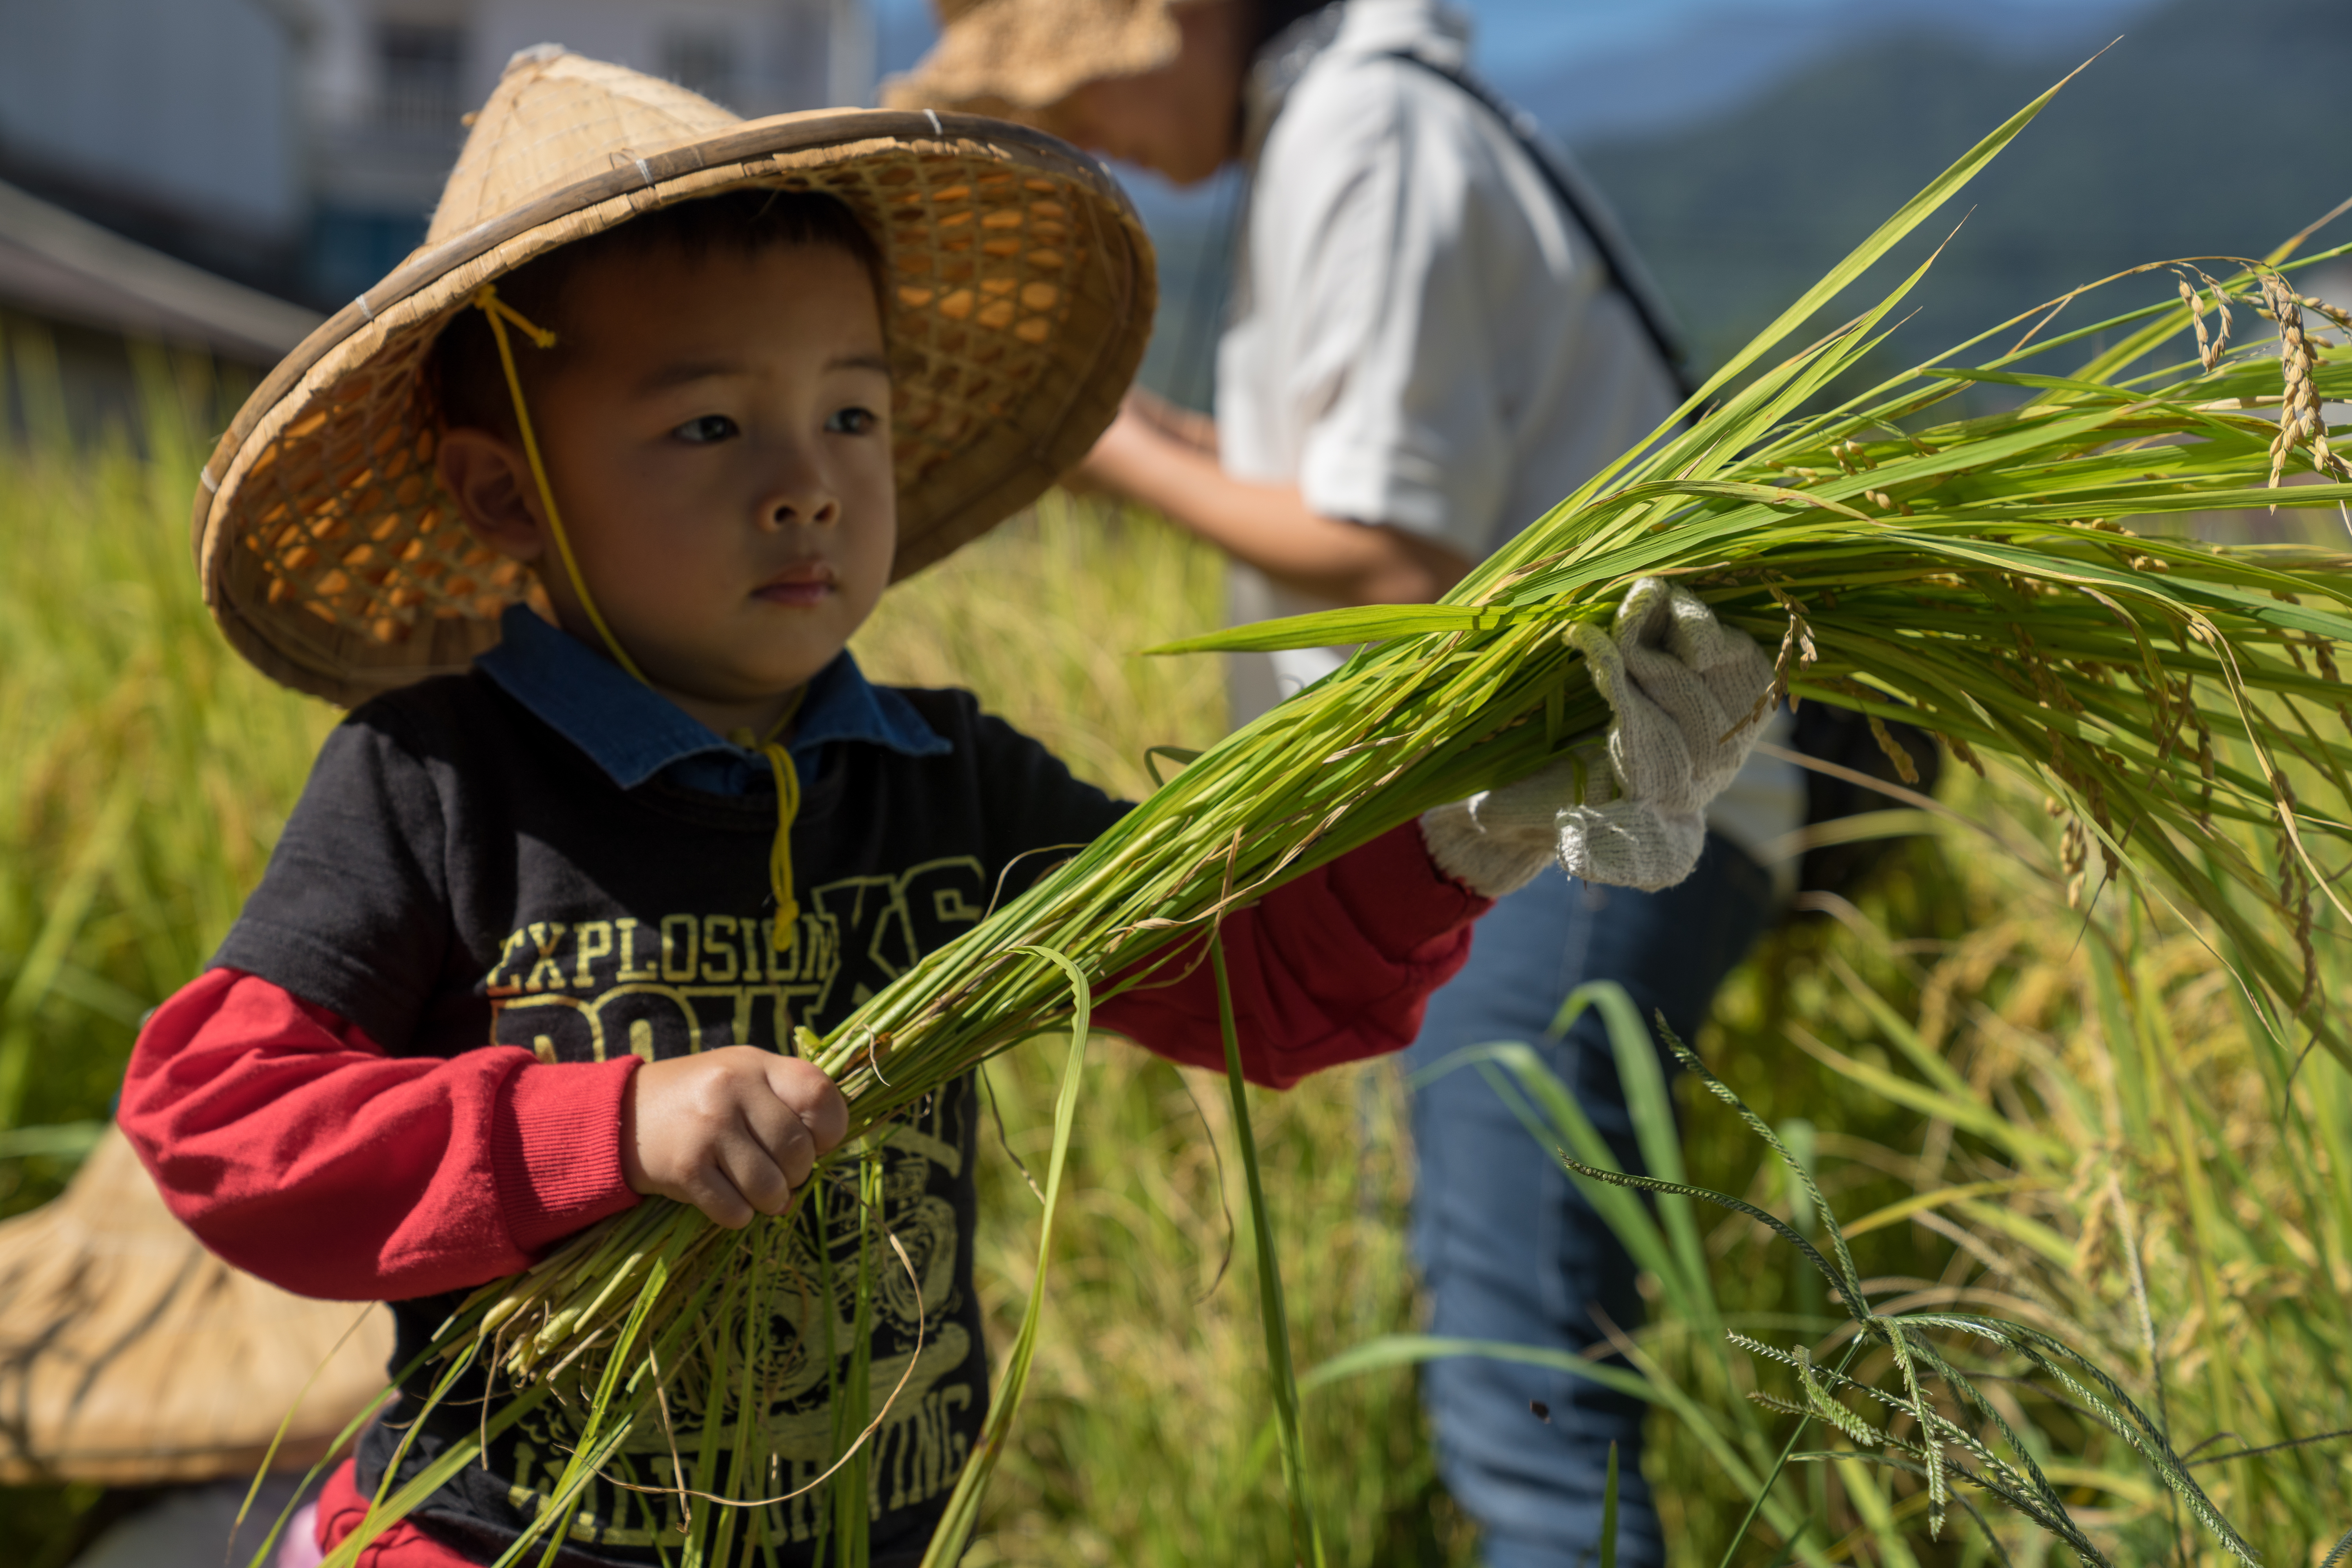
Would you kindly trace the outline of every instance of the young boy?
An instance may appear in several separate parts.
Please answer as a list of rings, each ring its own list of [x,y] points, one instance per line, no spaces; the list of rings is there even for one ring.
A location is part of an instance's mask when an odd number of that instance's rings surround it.
[[[524,1268],[557,1240],[653,1194],[691,1204],[725,1226],[782,1212],[847,1121],[842,1096],[788,1045],[795,1024],[822,1031],[1124,810],[961,694],[872,687],[844,648],[887,584],[1021,506],[1100,433],[1139,355],[1150,308],[1148,251],[1117,188],[1086,160],[1036,134],[974,120],[850,111],[742,124],[677,89],[544,48],[517,57],[475,127],[424,250],[314,337],[257,395],[207,468],[197,517],[207,596],[236,645],[279,679],[362,705],[330,738],[263,879],[207,973],[158,1010],[135,1051],[121,1119],[178,1215],[226,1258],[301,1293],[392,1301],[406,1362],[470,1288]],[[1283,889],[1224,923],[1255,1079],[1272,1084],[1408,1043],[1427,992],[1458,967],[1486,896],[1553,858],[1558,778],[1431,816]],[[976,1107],[968,1079],[893,1133],[884,1221],[916,1261],[919,1292],[885,1289],[871,1355],[878,1389],[905,1384],[872,1443],[874,1562],[917,1563],[986,1411],[986,1363],[971,1267]],[[514,1424],[361,1558],[391,1568],[491,1563],[533,1521],[570,1454],[559,1411]],[[676,1387],[671,1420],[576,1503],[559,1562],[652,1563],[682,1540],[663,1461],[673,1439],[692,1450],[710,1390]],[[803,1488],[832,1461],[825,1360],[781,1321],[759,1418],[781,1465],[734,1488],[754,1497]],[[1180,1061],[1223,1059],[1206,973],[1109,1000],[1096,1019]],[[1684,658],[1667,673],[1708,701],[1677,717],[1624,696],[1698,760],[1769,678],[1743,637],[1747,662]],[[396,1407],[327,1483],[311,1533],[322,1551],[352,1533],[415,1416]],[[810,1562],[820,1512],[813,1495],[763,1508],[733,1539]],[[425,1418],[393,1484],[483,1426],[479,1383]],[[1637,836],[1685,814],[1627,799],[1613,820]]]

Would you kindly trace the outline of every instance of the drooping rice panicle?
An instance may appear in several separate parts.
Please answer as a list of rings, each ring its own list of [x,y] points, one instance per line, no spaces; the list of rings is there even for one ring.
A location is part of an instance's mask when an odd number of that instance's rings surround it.
[[[1364,643],[1345,668],[1191,762],[1114,828],[914,968],[824,1039],[802,1031],[798,1047],[838,1079],[853,1106],[853,1139],[828,1162],[817,1269],[845,1242],[862,1304],[891,1261],[867,1239],[860,1167],[896,1116],[1002,1048],[1069,1024],[1073,963],[1098,999],[1196,962],[1221,913],[1443,803],[1530,773],[1608,717],[1564,631],[1608,616],[1637,577],[1677,575],[1777,657],[1787,694],[1927,729],[1965,763],[1997,754],[2041,775],[2059,810],[2063,857],[2085,900],[2118,879],[2126,895],[2200,908],[2245,957],[2242,984],[2274,1030],[2298,1029],[2350,1062],[2352,1044],[2307,982],[2310,900],[2336,896],[2323,855],[2352,837],[2352,717],[2331,650],[2352,635],[2352,558],[2302,549],[2216,547],[2125,529],[2200,510],[2352,503],[2318,410],[2352,395],[2352,366],[2329,360],[2300,310],[2341,324],[2268,263],[2208,258],[2144,267],[2106,284],[2154,297],[2112,320],[2042,337],[2053,312],[2003,325],[2026,340],[1979,364],[1963,363],[1992,334],[1822,412],[1808,413],[1877,345],[1924,265],[1869,312],[1774,364],[1766,356],[1965,184],[2048,100],[2045,94],[1948,170],[1702,388],[1690,418],[1599,475],[1433,605],[1347,610],[1197,638],[1169,651]],[[649,1201],[473,1298],[443,1337],[585,1410],[577,1451],[604,1453],[660,1416],[658,1386],[705,1378],[713,1388],[707,1421],[759,1426],[719,1348],[810,1300],[767,1239],[798,1214],[727,1233],[680,1205]],[[769,1498],[783,1465],[754,1437],[719,1466],[707,1447],[679,1490]],[[839,1409],[887,1408],[887,1377],[856,1363]],[[2280,321],[2280,346],[2230,342],[2231,303]],[[1971,388],[2014,397],[2011,407],[1938,420]],[[2263,824],[2274,851],[2257,860],[2216,824]],[[692,1510],[688,1551],[700,1553],[723,1507]],[[862,1505],[830,1510],[854,1562]],[[2167,293],[2151,273],[2179,266],[2199,281]],[[862,1416],[835,1433],[836,1458],[871,1430]],[[864,1496],[856,1463],[833,1484]],[[2277,483],[2301,464],[2317,483]],[[2158,360],[2193,335],[2191,358]]]

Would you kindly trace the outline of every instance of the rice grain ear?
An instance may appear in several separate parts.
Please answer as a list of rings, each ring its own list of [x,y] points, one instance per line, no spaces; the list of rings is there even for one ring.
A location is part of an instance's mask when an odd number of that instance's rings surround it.
[[[2328,444],[2314,376],[2315,358],[2304,330],[2301,299],[2277,272],[2266,269],[2258,275],[2266,307],[2264,313],[2278,324],[2279,353],[2284,383],[2277,432],[2270,448],[2270,484],[2273,489],[2281,482],[2289,455],[2298,445],[2308,449],[2315,470],[2352,479],[2352,469],[2334,455]]]
[[[2182,276],[2177,279],[2177,286],[2183,301],[2189,308],[2201,366],[2209,372],[2216,367],[2218,353],[2209,336],[2204,319],[2204,307],[2198,290]]]

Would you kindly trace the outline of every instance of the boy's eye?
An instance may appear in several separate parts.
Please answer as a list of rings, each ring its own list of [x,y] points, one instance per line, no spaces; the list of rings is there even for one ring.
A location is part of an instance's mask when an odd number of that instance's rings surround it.
[[[726,440],[740,433],[739,427],[730,417],[716,415],[706,415],[688,421],[675,428],[672,433],[675,437],[688,443],[704,444]]]
[[[854,435],[865,435],[872,432],[878,427],[879,417],[875,412],[861,406],[850,406],[838,410],[829,417],[825,427],[829,432]]]

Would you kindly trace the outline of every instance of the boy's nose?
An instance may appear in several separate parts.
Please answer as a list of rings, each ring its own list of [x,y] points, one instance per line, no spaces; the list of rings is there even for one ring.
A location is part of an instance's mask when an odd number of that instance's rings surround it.
[[[760,510],[764,526],[774,529],[796,526],[826,526],[838,521],[841,502],[818,464],[796,458],[782,463]]]
[[[780,529],[790,526],[826,526],[837,521],[840,510],[838,500],[829,494],[780,498],[772,500],[764,516],[769,527]]]

